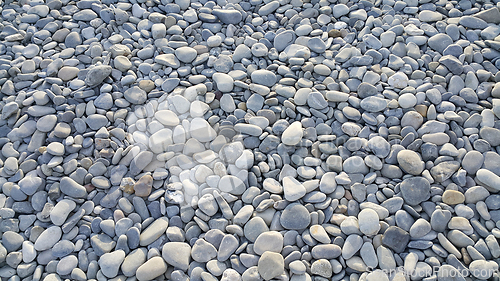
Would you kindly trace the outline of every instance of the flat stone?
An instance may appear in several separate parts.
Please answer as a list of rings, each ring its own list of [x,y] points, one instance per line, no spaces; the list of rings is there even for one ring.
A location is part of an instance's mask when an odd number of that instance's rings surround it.
[[[343,169],[345,173],[350,174],[358,174],[356,173],[363,174],[367,174],[369,171],[369,169],[364,162],[363,158],[362,158],[358,156],[352,156],[348,158],[343,162]]]
[[[140,245],[142,246],[146,246],[152,243],[157,239],[163,234],[164,234],[168,226],[168,218],[164,217],[156,220],[143,231],[140,236]]]
[[[137,280],[142,281],[154,280],[156,278],[162,275],[166,272],[167,268],[167,264],[165,262],[162,257],[155,256],[150,259],[143,264],[138,268],[136,272],[136,276]]]
[[[207,262],[217,256],[217,251],[215,247],[211,244],[207,242],[203,239],[197,239],[195,243],[192,248],[191,255],[193,259],[194,260],[198,262]]]
[[[462,74],[463,70],[463,63],[454,56],[450,55],[445,55],[439,59],[439,62],[448,68],[448,70],[455,75],[459,75]]]
[[[67,275],[71,273],[73,269],[77,267],[78,263],[78,260],[76,256],[71,255],[61,259],[58,263],[56,268],[56,272],[60,275]]]
[[[191,253],[191,248],[189,244],[181,242],[168,242],[163,245],[162,251],[162,256],[168,264],[185,271],[188,269],[190,261]]]
[[[267,225],[264,220],[260,217],[255,217],[251,219],[244,225],[243,229],[245,237],[246,238],[250,241],[253,242],[257,239],[259,235],[265,232],[269,231],[269,229]]]
[[[462,16],[459,21],[458,23],[463,26],[467,28],[478,29],[484,29],[488,26],[487,22],[482,19],[478,17],[470,16]]]
[[[128,101],[133,104],[142,104],[147,100],[147,96],[146,92],[137,86],[135,86],[128,89],[124,92],[124,98]]]
[[[300,230],[307,228],[311,220],[309,212],[305,207],[300,204],[296,203],[292,203],[287,206],[283,211],[280,218],[280,223],[285,229]]]
[[[90,240],[92,248],[93,248],[95,253],[99,256],[102,256],[103,254],[111,252],[115,247],[116,246],[116,242],[106,234],[102,233],[104,234],[101,234],[93,235]]]
[[[420,155],[415,152],[411,150],[402,150],[397,154],[397,158],[399,166],[402,169],[408,173],[414,175],[420,175],[424,169],[424,162],[421,160]]]
[[[272,13],[277,9],[280,7],[280,3],[277,1],[272,1],[264,5],[258,10],[258,14],[261,16],[266,16]]]
[[[380,229],[379,218],[377,212],[371,209],[363,209],[358,215],[359,228],[362,233],[369,236],[372,235],[376,235]]]
[[[492,7],[494,8],[487,9],[473,15],[473,16],[481,19],[488,23],[500,24],[500,10],[496,7]]]
[[[387,106],[387,100],[378,97],[372,96],[365,98],[361,101],[360,106],[365,110],[371,112],[378,112],[384,110]]]
[[[2,242],[4,249],[8,252],[13,252],[21,248],[22,244],[24,240],[22,236],[19,234],[13,231],[6,231],[2,236]],[[45,243],[50,243],[49,241]]]
[[[221,178],[219,182],[218,186],[221,191],[227,192],[236,195],[244,194],[243,193],[246,189],[244,182],[240,179],[234,176],[230,175],[226,175]]]
[[[63,144],[56,142],[51,142],[47,147],[47,152],[55,156],[63,156],[65,151],[64,146]]]
[[[198,202],[198,206],[203,212],[209,216],[212,216],[216,214],[218,210],[218,206],[216,201],[213,195],[209,194],[205,194],[200,198]]]
[[[149,196],[151,192],[153,183],[153,179],[154,178],[149,175],[143,175],[134,185],[135,196],[145,197]]]
[[[310,39],[307,44],[309,48],[313,51],[317,53],[323,53],[326,49],[326,45],[323,40],[320,39],[315,37]]]
[[[292,202],[298,200],[303,197],[306,193],[306,188],[298,181],[294,178],[292,177],[284,177],[283,180],[283,188],[285,199],[290,202]]]
[[[492,146],[496,146],[500,145],[500,130],[495,128],[489,127],[482,127],[480,131],[480,136],[485,140]]]
[[[220,101],[220,105],[221,109],[227,112],[233,112],[236,108],[236,106],[233,97],[229,94],[225,94],[221,97]]]
[[[490,189],[496,190],[496,191],[500,190],[500,177],[494,173],[486,169],[479,169],[476,174],[477,179],[485,186]]]
[[[76,204],[73,200],[63,199],[56,204],[52,210],[50,214],[50,218],[52,222],[56,225],[60,226],[63,225],[71,211],[75,210]]]
[[[448,179],[458,170],[460,166],[459,162],[455,161],[446,161],[440,163],[432,168],[431,168],[430,172],[435,181],[440,182],[442,182]]]
[[[227,234],[222,238],[217,255],[217,259],[219,262],[223,262],[228,260],[234,253],[238,248],[239,246],[239,242],[237,238],[233,235]]]
[[[36,193],[37,190],[41,187],[44,182],[41,178],[33,175],[28,175],[18,182],[18,184],[20,188],[26,195],[30,196]]]
[[[197,51],[194,49],[190,47],[182,47],[175,50],[175,54],[178,60],[185,63],[190,63],[195,59],[197,55]]]
[[[270,87],[274,86],[276,83],[276,76],[273,72],[266,70],[264,70],[260,69],[262,70],[257,70],[253,72],[252,72],[251,76],[252,82],[258,84]]]
[[[228,10],[218,9],[214,9],[212,12],[213,15],[217,16],[218,19],[222,22],[226,24],[238,24],[242,19],[242,14],[237,10],[232,10],[234,9]]]
[[[433,22],[442,20],[442,14],[438,12],[426,10],[419,12],[419,17],[420,21],[425,22]]]
[[[360,235],[354,234],[350,234],[346,239],[342,248],[342,257],[345,259],[349,259],[354,256],[355,253],[359,251],[363,244],[363,240]]]
[[[277,253],[281,253],[281,252],[283,248],[283,237],[279,232],[273,231],[268,231],[270,232],[265,232],[260,234],[257,238],[254,243],[254,250],[256,254],[261,255],[265,252],[268,251]]]
[[[429,39],[427,43],[429,47],[430,47],[434,50],[438,51],[439,53],[443,53],[444,49],[453,43],[453,41],[449,35],[441,33],[437,33],[439,34],[434,35],[430,38]]]
[[[432,143],[438,145],[442,145],[449,142],[450,138],[446,133],[442,133],[440,132],[438,133],[431,133],[423,135],[422,138],[423,141],[426,142]]]
[[[369,140],[367,144],[370,149],[375,155],[376,156],[380,158],[384,158],[388,156],[390,151],[391,146],[387,140],[380,136],[375,136]]]
[[[324,259],[321,259],[314,261],[311,266],[311,273],[315,275],[318,275],[325,278],[329,278],[332,276],[333,272],[332,266],[330,262],[328,260]]]
[[[87,194],[87,190],[81,185],[72,179],[68,177],[63,177],[60,182],[60,191],[67,195],[74,198],[86,198]]]
[[[303,137],[303,133],[302,126],[300,122],[296,121],[296,122],[292,123],[283,133],[281,137],[282,141],[284,144],[292,146],[298,144],[302,138]]]
[[[390,226],[384,233],[382,237],[382,244],[388,247],[397,253],[400,253],[404,251],[410,239],[410,237],[409,233],[400,228],[396,226]]]
[[[258,262],[258,271],[261,277],[265,280],[270,280],[279,276],[283,273],[284,269],[284,259],[281,254],[272,252],[266,251],[261,256]]]
[[[308,95],[307,100],[307,104],[312,108],[320,110],[327,107],[328,105],[327,101],[326,100],[322,94],[318,92],[312,92]]]
[[[366,265],[372,267],[372,268],[376,268],[378,264],[378,261],[377,256],[375,250],[373,246],[370,242],[365,242],[361,248],[360,251],[360,255]]]
[[[155,62],[169,67],[176,68],[176,69],[180,67],[180,62],[175,55],[176,54],[163,54],[156,56],[154,59]],[[169,78],[165,81],[169,81],[169,82],[165,87],[165,88],[169,89],[174,86],[177,82],[176,78]],[[173,80],[168,80],[171,79]],[[163,85],[161,86],[164,87]]]
[[[430,184],[428,180],[422,177],[414,177],[405,179],[400,185],[400,188],[404,199],[407,204],[412,205],[417,205],[426,200],[430,197]]]
[[[431,230],[431,224],[427,221],[421,218],[416,221],[415,222],[410,229],[409,233],[410,235],[413,239],[417,239],[422,237],[429,233]]]
[[[309,230],[310,235],[316,240],[320,242],[320,243],[327,244],[331,243],[331,239],[325,229],[320,225],[312,225]]]
[[[454,205],[463,203],[465,200],[465,196],[461,192],[454,190],[447,190],[443,193],[442,198],[443,202],[449,205]]]
[[[38,238],[35,242],[34,246],[36,251],[43,251],[49,249],[57,243],[60,239],[62,235],[62,231],[60,227],[56,226],[51,226],[42,232]]]
[[[128,277],[134,276],[137,270],[141,265],[145,263],[147,256],[147,249],[145,248],[139,248],[134,250],[126,256],[121,266],[121,270],[124,275]]]
[[[277,50],[279,52],[283,51],[286,47],[294,43],[297,37],[295,33],[291,30],[287,30],[280,33],[276,35],[273,42],[274,46]],[[272,1],[277,3],[279,3],[276,1]]]
[[[228,92],[232,91],[234,85],[234,81],[232,77],[227,74],[223,73],[215,73],[212,77],[215,82],[217,86],[217,89],[222,92]]]
[[[393,87],[402,89],[405,88],[408,84],[409,79],[408,78],[405,73],[400,72],[398,72],[390,76],[387,82],[389,85]]]
[[[96,66],[92,68],[89,70],[85,79],[85,82],[88,87],[93,87],[97,86],[103,82],[111,73],[112,71],[112,67],[107,65],[99,65],[101,66]]]
[[[113,252],[102,255],[99,259],[99,265],[101,269],[102,274],[107,277],[109,278],[113,278],[117,275],[121,265],[125,258],[125,252],[122,250],[118,250]]]
[[[473,260],[469,265],[469,269],[472,275],[478,279],[481,280],[486,280],[490,278],[498,268],[498,264],[494,261],[478,260]]]
[[[339,257],[341,254],[341,249],[338,245],[332,244],[318,244],[312,248],[311,253],[312,257],[316,259],[320,259],[322,258],[327,259],[331,259]]]

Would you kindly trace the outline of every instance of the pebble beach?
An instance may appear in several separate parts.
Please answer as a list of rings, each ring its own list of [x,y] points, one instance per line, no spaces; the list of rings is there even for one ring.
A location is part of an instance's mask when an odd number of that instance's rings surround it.
[[[500,281],[500,0],[76,0],[0,0],[0,281],[145,281],[149,280],[198,281]]]

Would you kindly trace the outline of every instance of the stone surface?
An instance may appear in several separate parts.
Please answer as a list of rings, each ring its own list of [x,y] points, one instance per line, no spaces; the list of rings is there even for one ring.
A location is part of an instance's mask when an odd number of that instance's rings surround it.
[[[280,254],[267,251],[260,256],[258,263],[258,271],[260,276],[265,280],[270,280],[281,275],[284,269],[284,259]]]
[[[0,174],[0,278],[7,280],[204,280],[241,281],[274,280],[439,280],[495,279],[491,271],[498,269],[499,246],[500,126],[499,7],[495,1],[362,1],[358,3],[327,1],[132,1],[51,1],[8,1],[2,5],[0,43]],[[406,278],[402,272],[386,274],[398,267],[424,276]],[[469,269],[467,277],[454,274]],[[486,269],[484,277],[476,269]]]
[[[402,193],[404,199],[406,203],[412,205],[416,205],[428,199],[430,195],[430,184],[428,180],[422,177],[413,177],[404,180],[400,186]]]

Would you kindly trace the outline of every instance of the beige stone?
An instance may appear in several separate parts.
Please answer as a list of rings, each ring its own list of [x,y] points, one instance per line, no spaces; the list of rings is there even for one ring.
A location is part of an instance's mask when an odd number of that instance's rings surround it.
[[[150,195],[152,187],[153,182],[153,178],[149,175],[144,175],[136,182],[134,186],[135,194],[136,196],[145,197]]]
[[[447,190],[443,193],[442,197],[442,201],[447,204],[450,205],[454,205],[463,203],[465,201],[465,197],[461,192],[454,190]]]

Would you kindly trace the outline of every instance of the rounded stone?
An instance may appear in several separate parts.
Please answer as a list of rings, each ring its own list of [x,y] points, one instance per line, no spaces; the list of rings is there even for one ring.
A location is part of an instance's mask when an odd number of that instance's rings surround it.
[[[414,175],[420,175],[424,169],[424,163],[421,159],[419,154],[411,150],[401,150],[397,155],[397,160],[400,168],[407,172],[408,173]]]
[[[260,234],[257,238],[254,243],[254,250],[256,254],[261,255],[265,252],[268,251],[272,252],[281,253],[281,252],[283,248],[283,237],[279,232],[275,231],[267,231],[269,232],[264,232]]]
[[[447,204],[450,205],[454,205],[463,203],[465,201],[465,197],[464,194],[458,191],[454,190],[447,190],[443,193],[442,197],[442,201]]]
[[[281,254],[267,251],[263,253],[258,262],[258,271],[261,277],[265,280],[270,280],[279,276],[283,273],[284,269],[284,259]]]
[[[171,265],[184,271],[188,269],[190,261],[191,253],[191,248],[189,244],[181,242],[166,242],[162,249],[162,256],[167,263]]]
[[[366,208],[368,209],[364,209],[358,214],[358,218],[359,228],[362,233],[369,236],[374,235],[376,235],[380,229],[379,218],[379,217],[376,211]]]
[[[280,222],[282,226],[286,229],[297,230],[301,230],[306,228],[309,226],[311,219],[309,212],[304,206],[298,203],[294,203],[288,205],[283,211],[280,218]]]
[[[138,268],[136,272],[136,276],[137,280],[142,281],[147,281],[152,280],[156,278],[165,273],[167,269],[167,265],[163,259],[164,258],[160,257],[156,256],[157,257],[153,257],[147,261]]]
[[[426,200],[430,197],[430,183],[426,178],[422,177],[413,177],[405,179],[400,185],[400,188],[404,199],[407,204],[412,205],[417,205]]]

